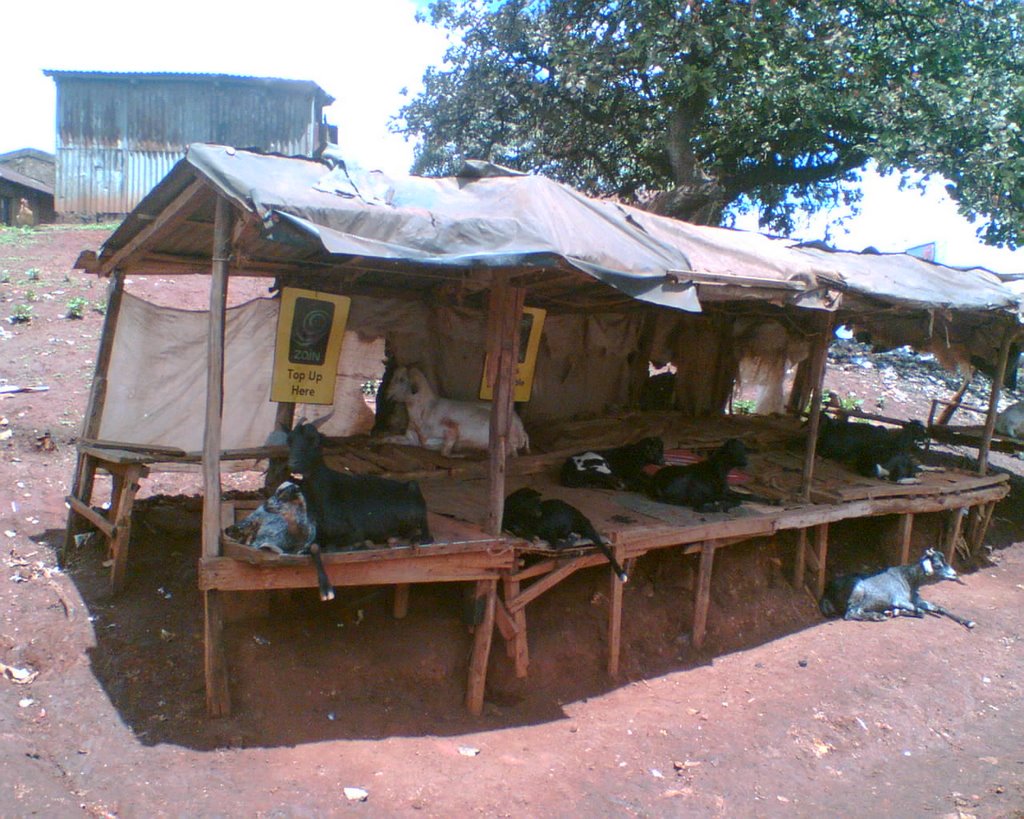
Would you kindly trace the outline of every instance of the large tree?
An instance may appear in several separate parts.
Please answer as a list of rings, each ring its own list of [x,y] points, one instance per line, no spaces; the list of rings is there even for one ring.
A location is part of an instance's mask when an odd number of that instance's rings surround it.
[[[423,91],[403,108],[393,127],[418,140],[414,172],[451,174],[465,158],[485,158],[517,169],[538,171],[592,193],[613,195],[692,222],[718,224],[727,208],[760,207],[764,226],[786,232],[796,210],[855,201],[858,172],[872,159],[880,170],[942,175],[964,215],[984,217],[983,238],[994,244],[1024,244],[1024,11],[1021,0],[857,0],[833,3],[808,0],[505,0],[434,0],[429,7],[431,23],[451,30],[452,42],[443,64],[426,72]]]

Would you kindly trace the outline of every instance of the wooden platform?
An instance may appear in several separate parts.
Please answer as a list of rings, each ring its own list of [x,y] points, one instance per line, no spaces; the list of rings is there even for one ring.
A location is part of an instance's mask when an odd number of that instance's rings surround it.
[[[817,458],[809,502],[798,502],[803,462],[801,426],[797,420],[731,416],[694,422],[670,413],[631,413],[547,429],[534,454],[508,460],[506,492],[527,486],[575,505],[591,520],[624,566],[654,549],[674,548],[701,556],[694,602],[692,645],[701,647],[709,614],[710,584],[715,552],[734,543],[796,530],[793,582],[819,595],[827,577],[829,526],[836,521],[885,515],[896,515],[900,553],[906,563],[915,514],[943,513],[942,548],[950,559],[966,518],[968,539],[981,540],[995,504],[1010,491],[1004,474],[979,475],[954,469],[922,473],[919,484],[901,485],[865,478],[834,462]],[[418,480],[427,501],[435,544],[394,546],[323,555],[330,582],[338,586],[389,584],[396,586],[395,616],[403,616],[411,583],[474,582],[482,619],[476,628],[467,686],[467,705],[474,714],[482,709],[487,662],[494,627],[500,631],[518,675],[526,676],[529,662],[527,606],[578,570],[608,563],[591,545],[559,551],[545,544],[487,535],[484,530],[488,504],[487,461],[482,457],[447,457],[424,449],[361,438],[332,443],[325,456],[333,469]],[[775,500],[776,504],[747,502],[727,513],[704,513],[656,502],[638,493],[561,487],[556,480],[564,457],[584,449],[613,446],[646,435],[661,435],[668,447],[707,453],[731,437],[741,438],[752,452],[745,482],[738,488]],[[109,539],[113,558],[112,585],[116,591],[124,581],[133,499],[146,472],[164,462],[192,463],[195,454],[132,450],[87,444],[79,450],[92,470],[80,496],[68,496],[74,512],[96,524]],[[222,538],[221,554],[200,558],[199,587],[215,600],[219,592],[314,587],[318,584],[311,557],[268,554]],[[617,674],[621,648],[622,582],[609,570],[609,674]],[[115,476],[111,512],[104,517],[90,509],[91,475],[99,467]],[[223,457],[249,458],[285,455],[282,448],[222,453]],[[254,502],[222,504],[223,526],[227,525]],[[218,685],[226,687],[226,668],[217,672]]]

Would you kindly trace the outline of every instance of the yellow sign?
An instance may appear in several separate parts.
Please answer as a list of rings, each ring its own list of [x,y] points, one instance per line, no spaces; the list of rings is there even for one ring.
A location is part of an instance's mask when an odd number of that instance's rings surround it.
[[[313,404],[333,404],[337,366],[351,301],[350,297],[286,287],[281,290],[271,401]]]
[[[546,311],[539,308],[524,307],[520,325],[519,354],[515,372],[515,381],[513,401],[522,402],[530,400],[535,370]],[[486,375],[488,366],[485,360],[484,371],[480,392],[480,400],[491,400],[493,396],[493,385],[487,383]]]

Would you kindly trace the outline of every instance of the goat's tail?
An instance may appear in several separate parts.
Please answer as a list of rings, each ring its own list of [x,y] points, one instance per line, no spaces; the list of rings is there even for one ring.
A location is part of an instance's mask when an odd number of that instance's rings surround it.
[[[595,546],[604,554],[612,568],[622,583],[628,582],[628,576],[623,567],[619,564],[610,548],[603,540],[586,517],[581,514],[580,516],[579,527],[583,536],[592,541]]]

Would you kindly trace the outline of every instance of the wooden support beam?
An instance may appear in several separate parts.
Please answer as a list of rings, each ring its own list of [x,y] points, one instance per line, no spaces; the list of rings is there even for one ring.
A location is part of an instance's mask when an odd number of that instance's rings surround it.
[[[402,619],[406,617],[408,613],[410,594],[410,584],[406,583],[403,583],[394,585],[394,596],[393,615],[395,619]]]
[[[905,565],[909,562],[914,516],[911,512],[900,516],[898,527],[898,540],[900,552],[899,565]]]
[[[623,582],[609,565],[610,588],[609,593],[608,655],[608,674],[613,678],[618,676],[621,653],[621,641],[623,602]],[[625,560],[625,547],[619,546],[614,548],[614,555],[621,566]]]
[[[504,588],[504,602],[502,608],[508,611],[514,626],[514,634],[506,643],[507,654],[513,661],[515,672],[517,678],[525,678],[528,672],[529,660],[526,613],[524,607],[512,613],[507,607],[508,602],[515,599],[520,594],[520,581],[511,575],[507,575],[503,578]]]
[[[466,700],[467,708],[473,716],[478,716],[482,713],[484,699],[487,667],[495,622],[497,579],[478,581],[476,585],[476,600],[483,599],[483,621],[475,628],[473,648],[470,663]]]
[[[803,471],[799,500],[809,502],[814,469],[814,460],[820,421],[824,379],[827,367],[827,357],[833,331],[834,313],[826,312],[819,320],[821,327],[818,343],[815,347],[814,362],[809,374],[813,386],[812,393]]]
[[[805,582],[806,564],[807,546],[808,539],[807,528],[797,530],[797,540],[792,580],[792,584],[795,588],[799,589],[803,587]]]
[[[127,243],[106,259],[101,258],[97,271],[99,275],[104,276],[119,268],[122,262],[149,244],[157,240],[187,218],[199,204],[202,198],[212,191],[203,180],[196,179],[191,183],[171,202],[161,210],[160,215],[138,233]],[[230,229],[226,237],[230,239]]]
[[[230,202],[219,196],[216,203],[210,293],[206,404],[202,470],[204,489],[202,524],[202,554],[205,560],[220,555],[221,482],[220,465],[227,284],[233,216]],[[228,683],[228,675],[223,642],[223,603],[218,590],[205,591],[205,664],[207,708],[211,716],[227,716],[231,710]],[[198,196],[199,191],[193,191],[191,196]]]
[[[509,287],[507,270],[493,273],[489,305],[487,349],[488,353],[486,377],[493,386],[493,396],[490,421],[489,466],[489,500],[486,531],[494,535],[500,535],[505,493],[505,483],[509,433],[513,411],[515,369],[518,358],[519,330],[525,297],[525,289]]]
[[[998,404],[1007,369],[1010,349],[1016,335],[1016,328],[1009,328],[1005,331],[999,350],[996,370],[993,377],[986,420],[980,445],[978,451],[978,472],[983,475],[986,473],[991,442],[998,413]]]
[[[112,277],[108,288],[107,303],[90,392],[80,438],[94,439],[99,432],[107,388],[109,367],[117,326],[120,316],[124,285],[124,274],[117,270]],[[70,494],[88,506],[91,502],[96,466],[95,460],[80,451],[77,456]],[[68,514],[63,548],[59,557],[62,564],[65,553],[73,543],[75,531],[74,508]]]
[[[715,541],[705,541],[701,546],[697,585],[695,592],[694,612],[691,642],[694,649],[700,650],[704,643],[710,599],[711,580],[715,549]]]
[[[955,556],[957,543],[959,539],[964,517],[964,510],[958,508],[947,511],[944,516],[944,528],[943,551],[946,560],[948,564],[952,565]]]
[[[112,538],[115,532],[115,528],[111,521],[89,506],[72,495],[67,495],[65,500],[71,508],[72,512],[84,518],[91,523],[98,529],[108,538]]]
[[[814,535],[816,575],[815,596],[819,600],[823,593],[826,583],[826,573],[829,533],[829,524],[825,523],[815,527]]]

